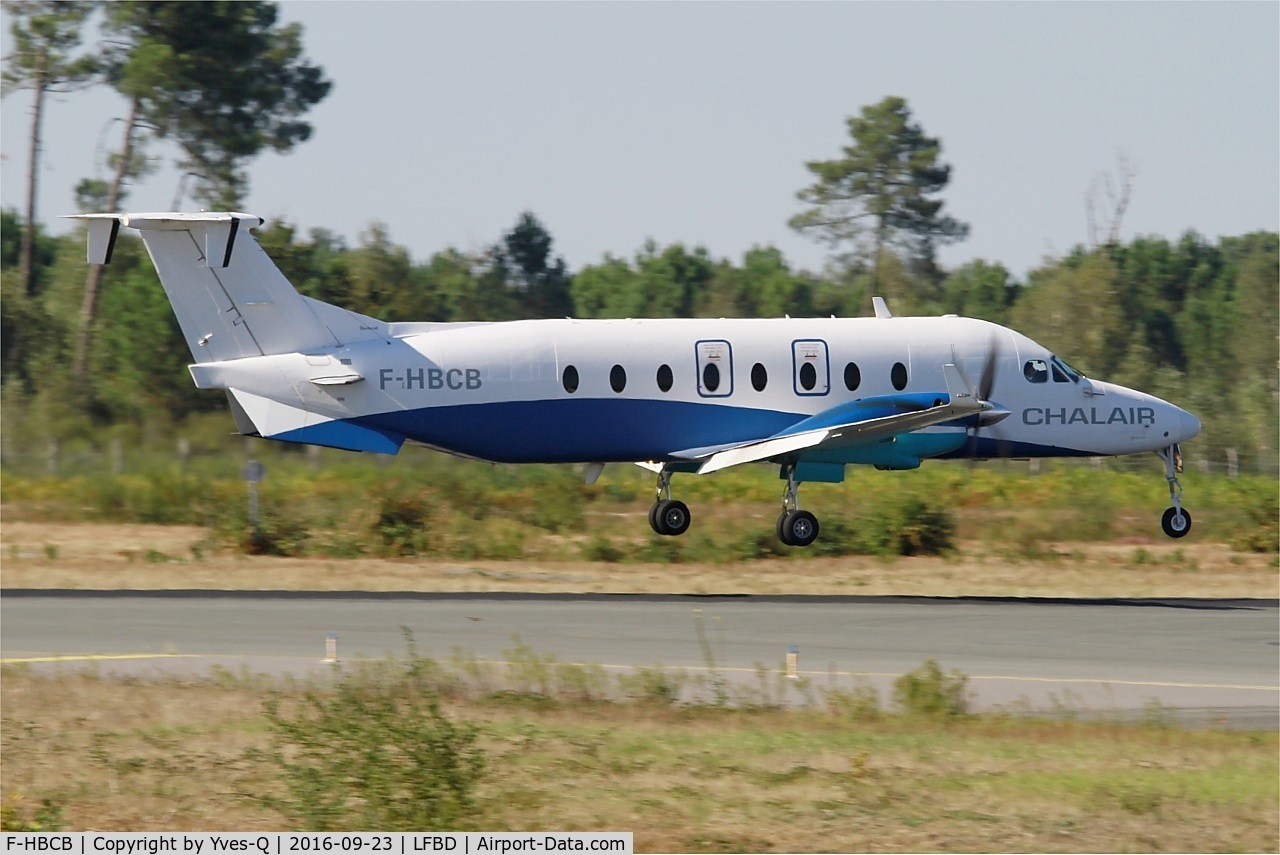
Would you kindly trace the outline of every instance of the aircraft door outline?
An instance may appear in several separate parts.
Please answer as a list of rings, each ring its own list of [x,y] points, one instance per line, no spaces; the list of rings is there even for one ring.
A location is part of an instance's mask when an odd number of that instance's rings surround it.
[[[798,339],[792,341],[793,371],[793,389],[797,396],[824,396],[830,393],[830,377],[829,350],[826,341],[821,339]]]
[[[700,397],[729,397],[733,391],[732,346],[727,340],[699,340],[695,345],[697,372],[697,392]]]

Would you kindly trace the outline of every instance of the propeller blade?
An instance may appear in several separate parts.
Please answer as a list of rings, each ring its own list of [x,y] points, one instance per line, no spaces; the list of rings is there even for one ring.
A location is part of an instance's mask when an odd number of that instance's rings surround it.
[[[990,400],[993,393],[998,354],[998,346],[994,337],[988,347],[987,359],[984,363],[978,389],[979,399],[985,402]]]
[[[989,403],[994,393],[995,378],[999,355],[999,339],[993,335],[988,343],[986,357],[982,369],[976,394],[982,403]],[[977,458],[979,447],[979,435],[983,427],[995,424],[1010,414],[1008,410],[1000,408],[983,413],[970,432],[968,443],[968,456],[972,459]]]

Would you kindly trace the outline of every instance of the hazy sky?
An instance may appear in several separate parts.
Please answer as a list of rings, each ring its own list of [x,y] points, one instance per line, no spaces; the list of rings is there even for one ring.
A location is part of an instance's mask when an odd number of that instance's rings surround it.
[[[810,182],[804,161],[834,158],[848,138],[844,119],[889,94],[903,96],[927,134],[940,137],[953,174],[944,210],[972,225],[969,239],[939,253],[947,267],[978,258],[1004,263],[1016,276],[1087,239],[1084,197],[1097,176],[1116,173],[1122,152],[1138,171],[1123,237],[1151,234],[1174,238],[1191,228],[1213,238],[1280,226],[1280,3],[988,3],[697,3],[299,2],[282,3],[282,20],[302,22],[307,55],[335,82],[331,95],[311,112],[314,137],[287,156],[263,155],[252,163],[246,211],[343,234],[354,245],[371,220],[381,220],[418,261],[449,245],[470,250],[496,241],[526,209],[540,217],[573,270],[612,254],[630,258],[650,236],[660,244],[680,241],[738,261],[752,245],[774,244],[797,267],[820,270],[828,251],[785,225],[800,208],[794,194]],[[56,98],[48,107],[38,216],[56,230],[55,215],[73,212],[72,188],[82,177],[105,174],[101,140],[117,146],[124,101],[103,88]],[[3,101],[0,203],[21,209],[27,165],[30,95],[16,92]],[[178,185],[177,172],[166,168],[131,191],[129,210],[168,210]]]

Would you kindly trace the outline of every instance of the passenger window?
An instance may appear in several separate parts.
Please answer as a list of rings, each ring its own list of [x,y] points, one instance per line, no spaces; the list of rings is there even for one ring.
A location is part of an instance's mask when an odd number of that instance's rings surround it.
[[[751,372],[751,380],[753,388],[758,392],[762,392],[766,388],[767,382],[767,370],[760,362],[753,365]]]
[[[907,369],[904,364],[899,362],[894,364],[891,371],[891,381],[894,388],[899,391],[903,390],[906,386],[908,381],[908,374]]]
[[[850,362],[845,366],[844,373],[844,382],[848,391],[855,391],[860,385],[861,377],[859,368],[854,362]]]
[[[1024,375],[1027,380],[1032,383],[1046,383],[1048,379],[1048,364],[1043,360],[1033,359],[1027,361],[1024,366]]]
[[[659,389],[664,393],[669,392],[673,385],[673,373],[671,369],[668,365],[664,364],[657,369],[656,380]]]
[[[579,388],[579,375],[577,369],[571,365],[567,365],[563,371],[562,376],[562,383],[566,392],[572,394]]]
[[[702,378],[702,382],[703,386],[708,393],[715,393],[719,387],[720,383],[720,373],[718,365],[714,363],[707,363],[704,367]]]
[[[610,383],[611,387],[615,393],[621,393],[624,389],[626,385],[626,374],[625,370],[621,365],[615,364],[612,368],[610,374]]]
[[[806,362],[800,367],[799,374],[799,379],[802,387],[807,391],[812,391],[816,385],[817,379],[817,373],[816,369],[812,363]]]

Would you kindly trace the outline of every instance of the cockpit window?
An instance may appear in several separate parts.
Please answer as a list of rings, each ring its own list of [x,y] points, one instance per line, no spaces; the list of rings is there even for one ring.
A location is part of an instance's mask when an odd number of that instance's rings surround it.
[[[1069,382],[1078,383],[1082,374],[1071,367],[1057,356],[1052,356],[1051,360],[1053,368],[1055,382]]]
[[[1036,359],[1031,359],[1026,362],[1024,366],[1024,376],[1029,382],[1036,383],[1047,383],[1049,370],[1048,365],[1044,360]]]

